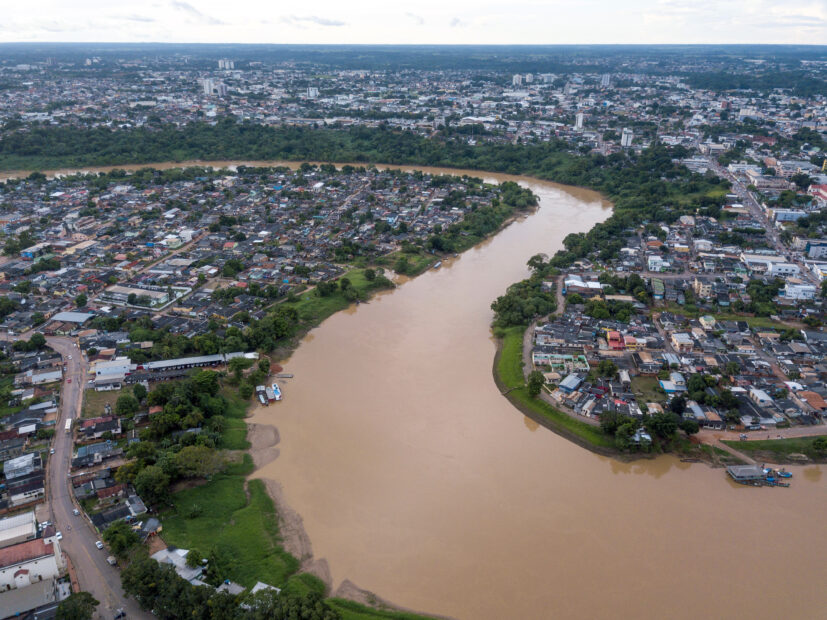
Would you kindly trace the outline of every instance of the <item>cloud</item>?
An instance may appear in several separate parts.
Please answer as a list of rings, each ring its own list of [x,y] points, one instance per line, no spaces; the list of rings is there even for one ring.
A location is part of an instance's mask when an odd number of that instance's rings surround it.
[[[457,17],[454,17],[450,22],[449,26],[453,28],[460,27],[464,27],[468,25],[468,22],[464,21]]]
[[[145,16],[133,14],[131,15],[116,16],[115,19],[120,19],[128,21],[141,22],[147,23],[156,22],[156,18]]]
[[[186,13],[200,22],[213,25],[222,25],[225,23],[213,17],[203,13],[187,2],[180,0],[171,0],[170,5],[173,8]]]
[[[343,21],[316,16],[297,16],[292,15],[288,16],[285,16],[280,19],[281,22],[293,25],[303,29],[307,24],[312,25],[328,27],[336,27],[345,26],[348,24]]]
[[[408,12],[404,15],[414,21],[417,25],[424,25],[424,18],[420,16],[410,12]]]

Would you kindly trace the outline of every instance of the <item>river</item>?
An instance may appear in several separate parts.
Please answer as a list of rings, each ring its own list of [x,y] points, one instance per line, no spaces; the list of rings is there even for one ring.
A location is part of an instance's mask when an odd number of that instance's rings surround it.
[[[310,333],[284,367],[296,377],[286,383],[282,403],[255,411],[253,422],[275,424],[281,435],[280,456],[255,474],[281,482],[287,502],[302,515],[316,555],[328,559],[335,584],[346,578],[402,606],[469,619],[642,617],[821,617],[827,598],[820,580],[825,554],[825,484],[820,467],[797,468],[791,489],[753,489],[731,484],[723,471],[666,457],[628,464],[592,454],[537,426],[518,412],[498,392],[490,375],[496,345],[490,334],[491,301],[511,283],[526,275],[526,259],[536,252],[554,253],[567,233],[587,230],[610,214],[605,204],[592,192],[523,179],[540,196],[540,209],[477,247],[369,302],[333,316]]]
[[[285,382],[283,402],[255,410],[252,421],[278,427],[280,456],[255,474],[281,482],[286,500],[302,516],[317,557],[327,558],[336,584],[345,578],[402,606],[468,619],[601,618],[807,618],[824,617],[827,593],[821,582],[827,550],[827,486],[821,466],[796,467],[791,489],[747,488],[730,483],[723,471],[666,457],[626,464],[592,454],[527,420],[499,394],[490,375],[496,345],[490,334],[491,301],[511,283],[526,275],[525,261],[535,252],[554,253],[567,233],[585,231],[609,215],[608,207],[593,193],[522,178],[540,196],[540,208],[464,254],[357,307],[337,314],[309,333],[284,367],[296,377]],[[511,177],[469,172],[493,180]]]

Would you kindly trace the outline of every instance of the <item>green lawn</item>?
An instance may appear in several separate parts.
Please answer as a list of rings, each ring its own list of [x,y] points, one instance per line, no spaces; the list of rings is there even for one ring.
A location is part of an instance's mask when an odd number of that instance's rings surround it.
[[[105,415],[105,404],[108,403],[112,406],[114,412],[115,403],[120,395],[125,394],[132,394],[131,389],[125,390],[116,390],[106,391],[84,390],[83,404],[81,414],[82,417],[96,417]]]
[[[227,388],[223,388],[221,393],[227,401],[229,406],[225,415],[225,428],[222,434],[223,439],[222,448],[229,450],[244,450],[249,449],[250,445],[246,438],[247,432],[247,426],[245,420],[247,413],[247,407],[249,403],[240,397],[237,390]]]
[[[299,296],[299,300],[291,304],[298,312],[301,321],[310,326],[315,326],[331,315],[350,306],[354,302],[347,300],[340,292],[323,298],[314,290]],[[362,298],[367,297],[369,293],[382,287],[379,281],[370,282],[365,278],[364,269],[354,269],[342,275],[349,279],[355,290],[359,292]]]
[[[224,570],[226,577],[249,588],[258,581],[282,587],[299,568],[299,561],[281,548],[276,510],[261,480],[244,481],[253,468],[249,454],[241,462],[230,465],[226,471],[216,476],[205,485],[177,492],[172,498],[174,507],[163,512],[160,516],[163,526],[162,538],[169,544],[186,549],[196,548],[206,555],[214,549],[225,563]]]
[[[827,453],[814,450],[813,443],[816,437],[810,437],[762,440],[732,441],[722,441],[737,450],[750,455],[757,459],[766,458],[767,460],[784,462],[793,460],[787,456],[794,453],[804,454],[812,460],[820,462],[827,460]]]
[[[423,620],[429,618],[429,616],[418,615],[413,613],[387,610],[374,609],[345,599],[335,598],[326,599],[327,604],[341,613],[343,620]]]
[[[502,347],[499,359],[497,365],[497,373],[500,380],[506,388],[515,388],[525,386],[524,371],[522,361],[522,349],[524,332],[526,328],[522,326],[517,326],[508,328],[504,331],[502,339]]]
[[[658,379],[655,377],[634,376],[631,381],[632,391],[637,395],[639,402],[655,402],[662,403],[666,401],[666,397],[665,393],[657,391],[655,388],[659,387]]]
[[[438,261],[440,257],[421,250],[415,253],[396,251],[378,259],[375,262],[380,265],[393,269],[398,259],[403,256],[408,259],[409,269],[405,275],[413,277],[422,273]]]

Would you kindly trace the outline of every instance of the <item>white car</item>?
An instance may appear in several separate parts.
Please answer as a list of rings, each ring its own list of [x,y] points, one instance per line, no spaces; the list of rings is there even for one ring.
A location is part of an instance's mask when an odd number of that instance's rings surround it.
[[[62,537],[62,532],[58,531],[57,531],[55,535],[55,537],[58,541],[62,540],[63,536]]]
[[[95,546],[99,549],[103,549],[104,547],[103,542],[99,540],[95,542]]]
[[[72,355],[69,355],[68,358],[70,360],[72,360]]]
[[[50,449],[50,454],[55,454],[55,449],[53,448]]]
[[[76,516],[78,516],[80,513],[81,512],[77,509],[73,509],[73,514]]]

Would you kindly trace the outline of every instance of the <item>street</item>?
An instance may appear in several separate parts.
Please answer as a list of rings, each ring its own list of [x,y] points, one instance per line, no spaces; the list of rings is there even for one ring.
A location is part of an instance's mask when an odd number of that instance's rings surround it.
[[[82,590],[90,592],[100,603],[95,617],[112,620],[117,609],[123,609],[129,618],[152,618],[150,614],[143,611],[133,599],[127,599],[121,587],[119,570],[106,562],[109,552],[105,549],[99,550],[94,546],[99,536],[93,527],[83,515],[76,516],[72,513],[76,506],[70,493],[68,477],[72,452],[72,435],[64,430],[65,420],[79,418],[88,365],[81,352],[72,339],[65,337],[48,337],[47,341],[50,347],[62,355],[67,364],[65,372],[55,436],[53,446],[55,453],[49,458],[46,489],[46,499],[50,517],[56,529],[63,533],[62,548],[71,557]]]

